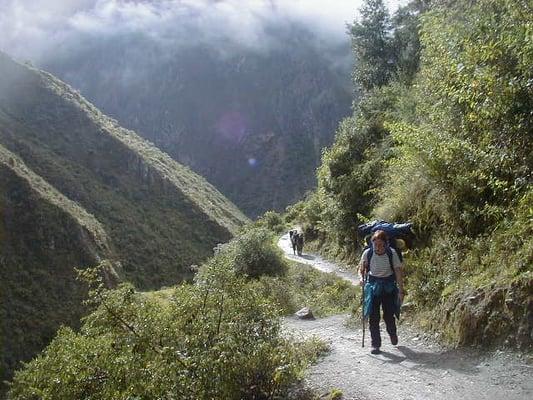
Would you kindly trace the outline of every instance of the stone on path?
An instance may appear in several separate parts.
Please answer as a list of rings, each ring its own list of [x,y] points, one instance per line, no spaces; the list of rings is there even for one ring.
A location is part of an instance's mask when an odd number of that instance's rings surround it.
[[[299,319],[310,320],[314,320],[315,318],[312,312],[308,307],[304,307],[295,313],[295,314]]]

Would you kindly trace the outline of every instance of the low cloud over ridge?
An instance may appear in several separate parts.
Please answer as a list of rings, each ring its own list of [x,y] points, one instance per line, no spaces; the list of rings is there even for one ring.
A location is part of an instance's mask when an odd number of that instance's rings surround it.
[[[41,63],[59,47],[74,43],[84,37],[107,39],[116,35],[141,34],[170,45],[220,44],[231,43],[240,47],[262,51],[276,45],[276,40],[269,32],[273,24],[283,24],[300,23],[315,33],[318,40],[324,44],[339,44],[348,40],[345,25],[355,19],[361,0],[337,0],[327,5],[321,0],[203,0],[3,0],[0,4],[0,49],[19,59]],[[388,0],[389,6],[393,10],[401,0]]]

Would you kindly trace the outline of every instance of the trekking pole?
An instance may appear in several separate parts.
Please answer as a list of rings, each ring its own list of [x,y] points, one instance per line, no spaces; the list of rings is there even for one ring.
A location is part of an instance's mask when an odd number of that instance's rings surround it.
[[[364,293],[366,280],[364,274],[363,277],[363,281],[361,299],[361,304],[362,324],[362,346],[364,349],[365,333],[365,317],[364,313],[365,303],[365,297]]]

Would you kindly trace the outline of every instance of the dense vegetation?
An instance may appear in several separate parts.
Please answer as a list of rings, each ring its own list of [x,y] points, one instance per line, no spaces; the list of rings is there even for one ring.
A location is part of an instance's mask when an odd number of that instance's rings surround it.
[[[20,362],[29,360],[50,341],[62,323],[76,328],[85,310],[81,303],[87,288],[75,282],[74,268],[95,267],[103,258],[112,260],[117,274],[140,288],[154,288],[192,278],[191,264],[197,264],[211,256],[213,247],[230,239],[248,219],[230,202],[204,180],[131,132],[120,127],[89,104],[74,90],[50,75],[17,63],[0,52],[0,351],[0,380],[7,379]],[[118,280],[116,275],[108,283]]]
[[[110,399],[123,398],[194,399],[271,399],[286,398],[287,391],[301,375],[305,366],[325,347],[315,340],[297,342],[281,333],[279,319],[280,313],[292,312],[292,289],[307,293],[308,285],[320,286],[320,280],[303,270],[290,272],[270,233],[262,229],[249,229],[227,245],[220,247],[216,255],[200,267],[194,282],[158,292],[138,293],[127,283],[114,290],[105,289],[95,274],[97,270],[86,270],[81,274],[92,286],[88,303],[95,309],[85,320],[79,333],[67,328],[62,328],[45,352],[16,373],[10,392],[11,399],[58,398]],[[323,298],[318,302],[335,304],[336,308],[353,304],[353,288],[329,276],[322,285]],[[298,275],[297,281],[288,275]]]
[[[18,157],[0,145],[0,382],[9,378],[13,370],[20,366],[20,360],[29,360],[50,342],[61,324],[78,326],[80,317],[86,312],[81,303],[87,292],[85,286],[76,283],[74,265],[80,268],[97,265],[101,256],[109,255],[110,251],[106,233],[96,219],[60,193],[26,167]],[[118,280],[114,267],[104,269],[106,285],[111,286]],[[0,383],[0,397],[3,388]]]
[[[417,249],[408,257],[408,300],[414,301],[430,327],[441,330],[446,339],[456,343],[502,343],[531,347],[531,298],[533,253],[531,204],[533,200],[531,181],[533,149],[532,137],[533,73],[532,8],[527,1],[485,0],[462,2],[413,1],[390,18],[381,0],[368,0],[363,7],[360,20],[351,26],[356,66],[352,77],[362,96],[352,116],[341,122],[334,145],[324,153],[318,175],[319,187],[306,201],[291,207],[287,216],[304,221],[308,236],[318,239],[325,250],[336,256],[355,259],[360,249],[356,231],[357,225],[373,217],[414,222],[419,238]]]

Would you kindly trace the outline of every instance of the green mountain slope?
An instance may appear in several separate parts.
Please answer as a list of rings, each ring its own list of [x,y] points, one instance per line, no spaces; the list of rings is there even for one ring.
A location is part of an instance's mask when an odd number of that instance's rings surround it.
[[[99,108],[155,144],[176,160],[187,165],[206,178],[248,215],[255,216],[271,209],[282,210],[289,204],[299,200],[306,191],[316,186],[315,170],[319,164],[322,148],[330,144],[338,122],[349,113],[351,103],[350,64],[344,61],[349,53],[349,42],[318,48],[321,39],[306,27],[281,22],[269,27],[269,36],[278,44],[262,52],[226,43],[220,47],[195,44],[173,47],[146,34],[113,36],[105,39],[94,37],[77,40],[51,52],[40,65],[78,89]],[[202,32],[190,32],[191,37]],[[79,41],[91,43],[79,46]]]
[[[82,301],[86,295],[86,289],[76,281],[75,268],[95,266],[103,259],[109,257],[111,252],[107,236],[101,224],[91,215],[61,194],[28,168],[21,160],[0,145],[0,379],[4,380],[17,365],[20,360],[28,360],[51,340],[61,324],[76,326],[83,312]],[[110,287],[119,278],[113,269],[108,269],[105,281]]]
[[[108,233],[116,258],[122,262],[125,278],[142,288],[151,288],[173,283],[190,275],[188,266],[199,262],[212,253],[212,249],[217,243],[227,241],[241,224],[247,221],[247,217],[204,180],[131,132],[118,126],[116,122],[102,114],[67,85],[46,73],[22,66],[2,55],[0,59],[0,141],[6,148],[20,156],[29,167],[62,193],[94,215]]]
[[[50,342],[61,324],[76,327],[85,311],[82,303],[87,289],[76,281],[75,268],[95,266],[105,260],[112,261],[104,279],[109,286],[120,280],[129,280],[142,289],[157,288],[191,277],[190,265],[198,264],[210,256],[215,245],[229,240],[241,225],[249,221],[234,205],[203,179],[130,131],[123,129],[113,120],[105,116],[67,85],[48,74],[20,64],[0,52],[0,349],[0,380],[8,378],[21,361],[28,360]]]
[[[305,202],[294,208],[309,238],[315,237],[332,255],[358,262],[363,240],[357,236],[357,225],[372,219],[413,222],[418,240],[406,257],[406,297],[421,324],[454,345],[507,346],[530,352],[533,347],[533,184],[533,85],[533,45],[529,28],[533,21],[531,9],[526,3],[509,0],[480,0],[468,5],[464,2],[411,2],[389,21],[382,1],[368,0],[364,4],[363,18],[351,28],[357,62],[353,77],[363,94],[352,115],[341,124],[334,144],[325,152],[318,173],[318,190]],[[378,65],[388,65],[389,71],[382,69]]]

